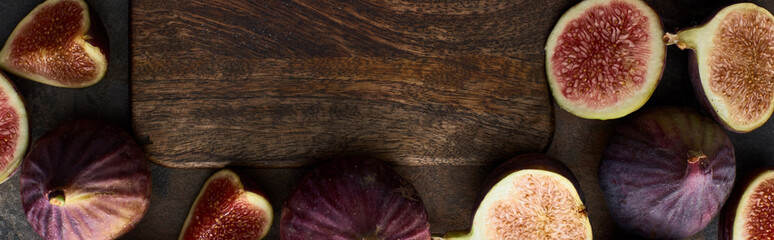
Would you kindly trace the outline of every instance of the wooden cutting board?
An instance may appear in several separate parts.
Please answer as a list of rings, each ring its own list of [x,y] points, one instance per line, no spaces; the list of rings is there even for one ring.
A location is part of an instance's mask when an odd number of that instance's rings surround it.
[[[164,166],[187,168],[214,168],[229,165],[243,165],[261,167],[288,167],[305,166],[327,158],[356,155],[376,157],[399,165],[477,165],[494,163],[522,152],[545,151],[554,131],[553,111],[545,75],[543,47],[552,19],[541,17],[547,9],[567,8],[537,1],[419,1],[376,0],[368,1],[301,0],[199,0],[177,1],[136,0],[131,2],[131,101],[133,127],[151,159]]]

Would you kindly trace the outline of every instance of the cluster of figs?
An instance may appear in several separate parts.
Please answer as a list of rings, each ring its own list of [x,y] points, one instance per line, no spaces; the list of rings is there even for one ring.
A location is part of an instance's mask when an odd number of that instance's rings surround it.
[[[720,239],[774,239],[774,169],[764,169],[749,175],[740,186],[734,189],[736,166],[733,146],[720,124],[730,131],[745,133],[764,125],[774,110],[774,17],[766,10],[748,2],[724,7],[701,26],[666,35],[656,13],[641,0],[585,0],[568,10],[559,20],[546,43],[546,66],[549,85],[558,106],[582,118],[609,119],[624,117],[640,108],[653,92],[663,72],[667,45],[692,49],[691,76],[697,96],[717,121],[686,108],[672,107],[651,108],[633,114],[614,133],[599,165],[599,183],[613,219],[621,228],[647,239],[684,239],[702,230],[720,213]],[[516,156],[497,167],[483,183],[470,229],[432,236],[428,214],[416,189],[385,163],[368,157],[330,160],[307,173],[296,185],[282,207],[279,223],[279,238],[286,239],[594,239],[581,188],[571,171],[558,160],[538,152]],[[27,218],[34,230],[45,239],[115,239],[134,228],[148,208],[151,189],[151,178],[146,157],[129,132],[104,122],[87,119],[66,123],[44,134],[27,150],[28,130],[25,106],[13,84],[0,73],[0,181],[6,181],[20,166],[21,200]],[[18,76],[58,87],[86,87],[101,81],[107,69],[107,40],[97,19],[83,0],[46,0],[20,22],[0,52],[0,67]],[[267,235],[274,218],[273,208],[258,186],[238,171],[225,169],[215,173],[205,182],[184,223],[178,239],[261,239]]]
[[[598,180],[613,219],[624,230],[647,239],[684,239],[701,231],[720,213],[719,239],[774,239],[774,171],[766,168],[753,173],[735,188],[736,162],[732,144],[723,128],[736,133],[747,133],[765,124],[774,110],[774,17],[769,11],[752,3],[739,3],[727,6],[716,12],[703,24],[674,33],[664,33],[659,17],[647,4],[639,0],[585,0],[570,9],[562,16],[549,36],[546,46],[546,67],[548,82],[555,100],[560,107],[579,117],[590,119],[614,119],[626,116],[642,107],[654,91],[664,69],[667,45],[674,45],[681,49],[690,49],[689,72],[696,96],[716,121],[691,109],[676,107],[656,107],[637,112],[627,118],[613,133],[598,168]]]

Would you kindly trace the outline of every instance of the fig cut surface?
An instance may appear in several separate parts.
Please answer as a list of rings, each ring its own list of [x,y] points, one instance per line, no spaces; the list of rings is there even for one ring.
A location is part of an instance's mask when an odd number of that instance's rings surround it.
[[[0,183],[4,182],[15,172],[22,161],[28,145],[28,118],[25,106],[21,97],[13,84],[4,74],[0,73]]]
[[[549,36],[546,46],[546,66],[548,80],[554,98],[559,106],[576,116],[592,119],[610,119],[622,117],[638,109],[649,99],[661,77],[665,59],[665,46],[659,37],[663,34],[662,26],[656,13],[641,0],[586,0],[569,9],[560,19]]]
[[[770,170],[763,173],[753,180],[749,186],[745,189],[736,211],[733,228],[733,239],[762,239],[774,239],[774,170]]]
[[[695,56],[691,71],[697,96],[713,113],[716,119],[728,129],[737,132],[749,132],[763,125],[770,117],[774,109],[774,16],[768,11],[751,3],[740,3],[723,8],[707,24],[681,31],[676,34],[666,34],[664,40],[669,44],[674,44],[683,49],[688,48],[694,51]]]
[[[206,239],[236,239],[254,240],[261,239],[267,234],[273,219],[273,210],[267,199],[256,190],[245,189],[238,175],[230,170],[220,170],[207,180],[195,201],[184,223],[183,229],[179,237],[180,240]]]
[[[47,0],[31,11],[17,26],[11,34],[0,53],[0,66],[10,72],[25,78],[53,86],[73,88],[86,87],[99,82],[104,76],[107,70],[106,45],[107,40],[92,21],[87,4],[82,0]]]
[[[445,239],[552,239],[563,240],[592,239],[591,227],[586,208],[572,182],[561,175],[550,171],[535,169],[524,169],[510,174],[494,185],[481,202],[480,207],[475,213],[472,227],[470,232],[464,235],[455,236],[455,233],[446,234]]]

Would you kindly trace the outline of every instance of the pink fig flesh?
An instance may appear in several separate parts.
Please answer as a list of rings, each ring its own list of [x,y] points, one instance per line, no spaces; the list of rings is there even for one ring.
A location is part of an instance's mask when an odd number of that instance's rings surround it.
[[[38,6],[20,22],[9,37],[0,54],[0,67],[14,74],[36,81],[53,86],[74,88],[90,86],[100,81],[106,73],[107,67],[107,43],[99,26],[92,27],[94,22],[98,22],[89,12],[89,8],[83,0],[47,0]]]
[[[28,144],[28,119],[24,103],[14,85],[4,74],[0,73],[0,183],[5,182],[18,168],[26,151]]]
[[[183,240],[206,239],[213,239],[254,240],[261,239],[267,234],[273,220],[273,211],[271,205],[258,191],[245,189],[241,178],[235,173],[229,170],[221,170],[207,180],[194,203],[183,226],[179,239]]]
[[[713,115],[718,122],[731,131],[743,133],[752,131],[766,123],[774,110],[774,59],[768,56],[774,54],[774,16],[767,10],[752,3],[740,3],[731,5],[720,10],[706,24],[680,31],[676,34],[667,33],[663,38],[669,44],[674,44],[683,49],[691,49],[690,71],[694,89],[698,98]]]
[[[559,161],[543,154],[524,154],[511,159],[497,167],[487,179],[480,198],[480,203],[474,215],[471,231],[465,232],[450,232],[443,237],[448,240],[479,239],[565,239],[570,240],[593,239],[591,226],[577,180],[567,167]]]
[[[770,169],[765,169],[754,174],[743,184],[743,188],[736,188],[731,201],[725,206],[720,218],[719,237],[720,240],[745,240],[774,239],[774,170]]]
[[[546,60],[547,76],[554,98],[559,106],[571,113],[580,117],[594,119],[610,119],[622,117],[638,109],[649,99],[661,77],[665,59],[665,47],[660,38],[663,33],[662,26],[656,13],[642,1],[600,0],[588,0],[581,2],[566,12],[560,19],[549,36],[546,46]]]

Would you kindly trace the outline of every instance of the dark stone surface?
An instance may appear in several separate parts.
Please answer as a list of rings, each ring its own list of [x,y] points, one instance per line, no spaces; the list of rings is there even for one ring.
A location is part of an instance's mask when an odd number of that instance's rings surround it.
[[[89,1],[100,15],[107,26],[111,42],[111,59],[108,74],[100,84],[84,89],[69,89],[57,88],[10,76],[25,98],[30,118],[31,142],[46,131],[61,123],[78,118],[95,118],[104,119],[129,129],[130,125],[129,106],[128,1]],[[622,120],[602,121],[581,119],[556,108],[556,134],[548,154],[566,163],[579,180],[586,199],[596,239],[634,239],[617,229],[607,212],[607,207],[597,183],[597,166],[611,129]],[[477,191],[484,177],[495,166],[465,167],[430,166],[426,167],[398,167],[398,172],[414,183],[425,201],[432,223],[432,231],[437,233],[464,228],[469,224]],[[175,239],[193,201],[206,178],[217,170],[186,170],[165,168],[153,165],[152,169],[153,191],[150,208],[142,222],[123,239]],[[695,99],[687,74],[687,53],[670,47],[668,53],[667,67],[662,80],[647,106],[676,105],[691,107],[706,114]],[[774,122],[770,121],[760,129],[747,134],[729,133],[736,149],[739,176],[761,166],[774,166],[774,147]],[[19,198],[19,180],[17,175],[0,185],[0,239],[40,239],[26,221]],[[714,7],[723,3],[692,0],[676,1],[647,1],[654,6],[677,6],[668,8],[657,8],[668,31],[693,25],[701,21]],[[276,220],[280,215],[281,204],[295,183],[309,169],[254,169],[248,171],[265,190],[275,208]],[[0,41],[4,42],[15,26],[39,1],[8,0],[0,2]],[[690,239],[716,239],[717,223],[713,221],[706,230]],[[267,239],[278,239],[276,223]],[[757,2],[770,10],[774,5],[774,1]]]

